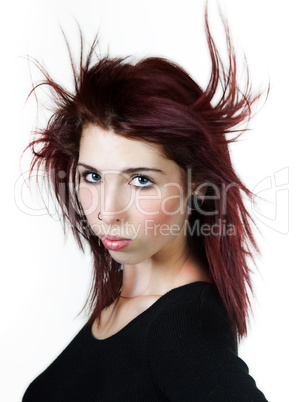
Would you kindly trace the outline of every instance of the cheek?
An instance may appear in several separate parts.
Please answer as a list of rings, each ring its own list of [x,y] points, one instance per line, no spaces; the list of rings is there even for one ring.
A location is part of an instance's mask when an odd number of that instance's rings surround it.
[[[176,216],[183,214],[185,214],[186,208],[186,201],[178,194],[174,195],[171,195],[165,198],[161,204],[161,208],[162,212],[171,217]]]
[[[181,214],[181,207],[185,201],[178,196],[173,197],[169,196],[164,200],[146,200],[140,203],[140,207],[144,209],[144,213],[140,212],[139,217],[139,222],[145,234],[155,238],[154,241],[159,240],[161,236],[160,235],[168,236],[170,233],[174,236],[178,234],[182,227],[185,219],[185,214]],[[156,214],[152,213],[156,212]]]
[[[161,200],[155,199],[140,199],[136,201],[136,208],[140,214],[144,217],[151,218],[157,216],[161,211]]]
[[[99,212],[98,211],[98,205],[99,195],[97,189],[91,186],[89,187],[82,185],[79,190],[79,198],[83,209],[87,218],[94,215]]]
[[[151,216],[155,216],[165,214],[172,217],[177,215],[186,213],[186,199],[183,194],[181,188],[170,188],[163,190],[160,196],[152,194],[148,194],[147,196],[136,199],[136,205],[137,209],[140,213],[144,214]]]
[[[162,213],[166,214],[168,219],[170,218],[171,221],[177,221],[182,220],[186,212],[186,199],[184,196],[182,187],[176,182],[173,186],[169,186],[166,190],[161,204],[161,209]]]

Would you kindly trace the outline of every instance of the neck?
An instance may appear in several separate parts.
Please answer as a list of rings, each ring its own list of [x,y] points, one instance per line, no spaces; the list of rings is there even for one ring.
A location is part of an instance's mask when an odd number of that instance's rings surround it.
[[[183,255],[175,261],[175,258],[172,262],[170,257],[170,264],[157,265],[157,266],[150,264],[127,265],[123,266],[123,278],[122,287],[120,293],[120,297],[124,299],[133,299],[142,296],[159,296],[164,294],[174,288],[189,283],[197,281],[206,281],[211,282],[210,276],[204,266],[193,261],[193,259],[186,255]]]

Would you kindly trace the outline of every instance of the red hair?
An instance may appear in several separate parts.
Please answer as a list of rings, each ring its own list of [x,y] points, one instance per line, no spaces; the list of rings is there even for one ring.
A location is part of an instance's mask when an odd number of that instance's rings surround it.
[[[91,62],[96,53],[97,40],[94,41],[86,57],[84,55],[82,34],[80,61],[78,68],[70,55],[74,81],[74,91],[68,91],[54,81],[40,64],[34,61],[44,76],[44,80],[34,87],[31,94],[42,84],[50,87],[54,103],[53,113],[45,129],[35,131],[36,136],[29,145],[33,151],[31,170],[43,168],[50,188],[53,192],[61,208],[64,227],[68,221],[81,250],[87,240],[94,258],[94,279],[86,305],[90,307],[90,323],[99,317],[102,309],[118,297],[122,282],[122,272],[120,264],[114,261],[97,237],[90,229],[77,195],[77,176],[76,172],[81,134],[84,126],[90,123],[109,129],[124,137],[159,144],[166,156],[174,161],[181,167],[185,177],[188,167],[191,171],[196,194],[199,186],[207,182],[220,189],[228,188],[228,195],[224,201],[213,197],[213,188],[209,186],[202,206],[203,212],[193,210],[188,221],[192,225],[198,222],[212,226],[223,221],[225,225],[232,225],[237,229],[234,235],[218,234],[200,237],[193,234],[187,238],[192,252],[207,262],[208,268],[220,294],[235,334],[240,337],[246,334],[246,322],[249,305],[248,289],[251,285],[250,272],[247,262],[248,255],[254,261],[252,248],[259,253],[251,227],[254,222],[244,205],[243,194],[251,199],[253,194],[242,182],[233,169],[227,144],[236,140],[242,132],[237,129],[238,124],[249,120],[251,116],[251,107],[260,94],[252,95],[248,77],[244,89],[239,89],[236,72],[236,60],[227,25],[224,21],[228,54],[228,69],[224,66],[210,31],[206,10],[205,17],[205,28],[212,66],[212,72],[207,87],[203,90],[181,67],[170,61],[157,57],[147,58],[131,63],[128,58],[98,57],[95,63]],[[239,132],[236,138],[227,138],[227,134]],[[213,99],[220,91],[221,95],[217,101]]]

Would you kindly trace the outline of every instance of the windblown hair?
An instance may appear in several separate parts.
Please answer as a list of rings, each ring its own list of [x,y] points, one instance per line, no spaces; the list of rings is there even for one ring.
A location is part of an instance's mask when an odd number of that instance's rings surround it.
[[[211,276],[219,291],[235,335],[239,338],[246,334],[249,305],[248,289],[252,290],[250,272],[247,262],[249,256],[254,262],[254,253],[259,252],[252,230],[253,220],[242,201],[245,194],[250,200],[254,195],[242,182],[233,170],[228,147],[229,143],[236,141],[243,131],[238,129],[238,125],[249,120],[251,116],[251,107],[261,94],[253,95],[247,73],[245,88],[238,89],[236,58],[227,23],[222,19],[225,28],[228,60],[226,68],[210,33],[207,10],[205,16],[205,29],[211,61],[211,75],[207,86],[204,90],[177,64],[159,57],[150,57],[131,63],[128,58],[112,58],[97,53],[97,37],[93,42],[86,57],[81,33],[81,51],[79,64],[75,63],[67,43],[73,73],[74,87],[72,91],[67,90],[53,80],[46,70],[36,60],[35,63],[43,74],[43,80],[32,88],[34,93],[41,84],[50,87],[54,107],[46,128],[36,130],[34,138],[26,149],[31,148],[33,152],[30,176],[43,170],[48,184],[62,210],[64,230],[68,222],[81,249],[84,250],[85,240],[89,244],[94,260],[94,278],[86,304],[89,308],[89,323],[99,317],[102,310],[118,297],[122,282],[122,269],[120,264],[113,260],[108,251],[90,229],[77,194],[77,167],[82,130],[88,124],[92,123],[126,138],[154,143],[160,145],[165,156],[174,161],[181,167],[185,177],[190,168],[197,195],[199,186],[206,182],[213,184],[208,187],[201,213],[198,208],[191,213],[189,220],[191,226],[198,222],[211,226],[223,222],[236,228],[236,233],[232,235],[219,234],[203,236],[187,236],[193,253],[206,261]],[[214,195],[213,186],[221,190],[227,188],[227,196],[224,200]],[[237,133],[237,137],[227,138],[230,133]]]

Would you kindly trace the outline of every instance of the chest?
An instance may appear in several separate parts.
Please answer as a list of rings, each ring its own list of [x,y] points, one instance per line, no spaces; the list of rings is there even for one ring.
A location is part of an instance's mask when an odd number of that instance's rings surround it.
[[[80,402],[120,401],[127,402],[140,401],[157,402],[161,400],[153,383],[145,353],[145,341],[148,330],[145,319],[117,336],[107,340],[97,340],[92,338],[89,332],[83,334],[68,346],[59,357],[48,367],[44,373],[35,380],[28,391],[24,402],[40,401],[47,402],[61,402],[65,401]]]
[[[93,336],[97,339],[106,339],[119,332],[141,314],[153,305],[161,296],[147,295],[149,296],[141,296],[137,298],[133,299],[119,299],[117,303],[116,301],[102,311],[101,318],[101,323],[99,326],[97,319],[93,324],[91,330]]]

